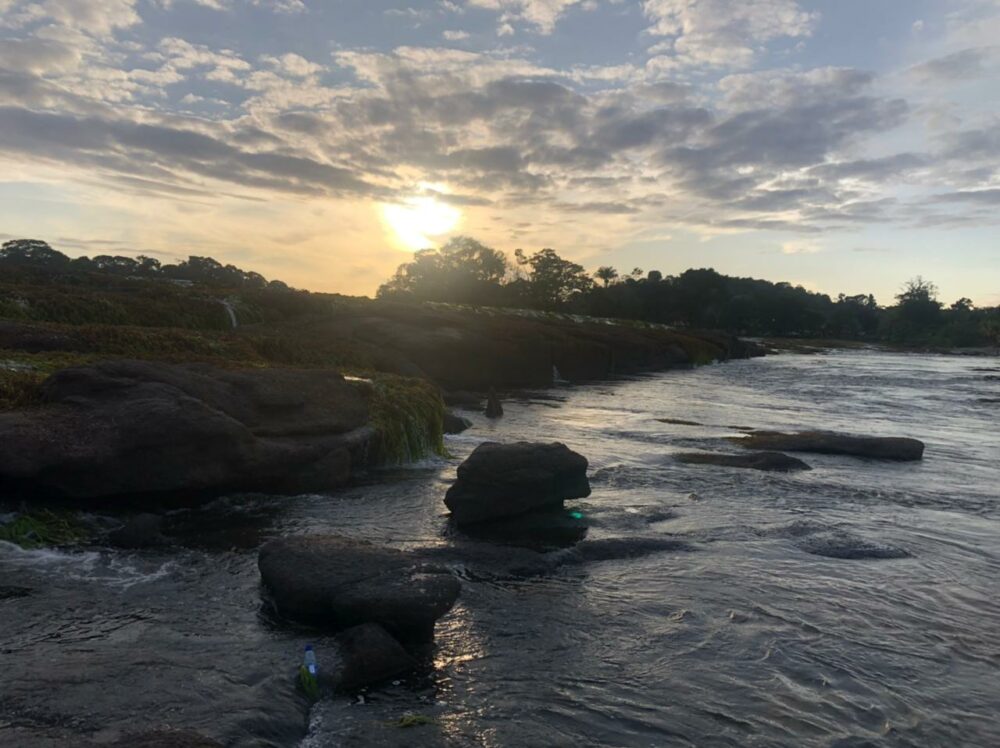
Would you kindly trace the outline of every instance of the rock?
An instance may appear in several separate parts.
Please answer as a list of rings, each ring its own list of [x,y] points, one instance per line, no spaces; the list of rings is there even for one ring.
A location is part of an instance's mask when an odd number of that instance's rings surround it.
[[[179,365],[141,361],[108,361],[58,371],[42,386],[43,407],[0,414],[0,493],[68,500],[107,500],[135,502],[136,497],[159,496],[193,498],[243,490],[284,493],[326,489],[346,483],[370,436],[366,395],[334,371],[282,369],[225,370],[202,364]]]
[[[892,437],[862,437],[826,431],[810,431],[794,433],[786,433],[767,431],[755,431],[744,437],[734,438],[735,443],[747,448],[762,450],[793,451],[847,455],[877,459],[905,461],[921,460],[925,445],[917,439]]]
[[[608,538],[583,542],[575,547],[563,558],[562,563],[578,562],[576,563],[640,558],[654,553],[669,552],[688,552],[696,549],[688,543],[670,538],[656,537],[631,537],[629,538]]]
[[[322,627],[340,630],[367,623],[378,623],[397,639],[407,644],[432,641],[434,622],[452,607],[460,591],[460,583],[448,572],[438,567],[422,565],[403,552],[333,535],[283,537],[269,542],[260,549],[258,564],[262,579],[278,612],[287,618]]]
[[[502,417],[504,412],[500,401],[494,389],[491,387],[487,400],[487,404],[484,413],[489,418],[495,418]]]
[[[7,585],[0,585],[0,601],[15,599],[26,597],[32,594],[32,590],[26,587]]]
[[[480,410],[484,399],[483,395],[461,390],[456,391],[443,392],[442,397],[446,405],[474,410]]]
[[[154,514],[139,514],[127,519],[123,526],[109,533],[108,538],[109,543],[115,547],[127,549],[139,549],[160,546],[167,544],[168,540],[162,533],[162,517]]]
[[[445,502],[457,524],[463,525],[517,515],[543,508],[561,508],[563,500],[589,497],[590,487],[586,473],[588,463],[586,458],[560,443],[537,443],[521,442],[509,444],[487,442],[478,446],[457,469],[458,479],[447,492]]]
[[[889,545],[875,543],[849,533],[840,531],[821,535],[812,535],[797,543],[800,549],[811,554],[833,558],[854,560],[871,559],[897,559],[910,557],[911,554],[904,549]]]
[[[167,729],[138,733],[131,733],[112,744],[107,748],[223,748],[222,744],[192,731]]]
[[[678,461],[687,464],[699,464],[752,469],[767,471],[775,471],[786,472],[798,470],[811,470],[810,466],[803,461],[779,452],[773,452],[767,451],[754,454],[693,453],[682,453],[675,456]]]
[[[443,428],[444,434],[456,434],[461,433],[472,426],[472,421],[464,417],[456,415],[450,412],[446,411],[444,415]]]
[[[510,517],[497,518],[490,521],[464,525],[462,531],[468,536],[487,541],[541,550],[571,546],[585,537],[588,529],[588,525],[582,514],[564,509],[554,509],[529,512]]]
[[[381,626],[374,623],[367,623],[342,631],[336,638],[341,662],[336,685],[338,689],[351,691],[379,683],[412,670],[416,667],[417,661]]]

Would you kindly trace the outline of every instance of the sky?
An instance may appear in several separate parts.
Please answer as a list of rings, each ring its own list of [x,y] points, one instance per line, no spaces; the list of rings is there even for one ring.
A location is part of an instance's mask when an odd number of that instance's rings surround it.
[[[506,251],[551,248],[591,269],[604,264],[677,274],[692,266],[791,283],[826,293],[873,293],[886,304],[906,280],[919,274],[937,284],[946,303],[965,295],[979,305],[1000,305],[1000,0],[199,0],[0,0],[0,238],[41,238],[68,254],[150,254],[166,259],[205,254],[307,289],[369,295],[415,250],[464,234]]]

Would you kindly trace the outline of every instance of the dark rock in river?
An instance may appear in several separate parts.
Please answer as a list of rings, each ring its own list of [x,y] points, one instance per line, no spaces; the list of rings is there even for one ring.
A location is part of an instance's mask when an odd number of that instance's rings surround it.
[[[421,565],[405,553],[338,536],[316,535],[281,538],[269,542],[260,549],[258,564],[263,581],[280,615],[309,624],[339,630],[371,622],[381,624],[392,636],[407,644],[431,641],[433,636],[434,623],[452,607],[460,592],[460,583],[448,572],[438,567]]]
[[[167,544],[168,540],[162,533],[162,517],[154,514],[140,514],[125,520],[124,525],[108,534],[108,542],[114,547],[129,549],[139,549],[160,546]]]
[[[177,365],[139,361],[108,361],[54,373],[42,386],[43,407],[0,414],[0,491],[24,496],[78,500],[117,499],[132,501],[138,496],[201,496],[241,490],[291,493],[325,489],[345,483],[371,435],[365,394],[330,370],[261,369],[225,370],[202,364]]]
[[[588,525],[582,514],[564,509],[553,509],[529,512],[510,517],[497,518],[490,521],[464,525],[461,532],[471,537],[486,541],[541,550],[551,548],[567,547],[581,540],[586,536]]]
[[[811,431],[795,433],[786,433],[767,431],[755,431],[744,437],[734,439],[736,443],[747,448],[761,450],[792,451],[847,455],[877,459],[905,461],[921,460],[925,445],[917,439],[893,437],[870,437],[856,436],[826,431]]]
[[[693,453],[682,453],[675,456],[678,461],[688,464],[700,464],[761,470],[786,472],[798,470],[811,470],[810,466],[803,461],[779,452],[771,452],[767,451],[754,454]]]
[[[450,412],[445,412],[443,423],[443,430],[445,434],[456,434],[461,433],[472,426],[472,421],[466,418]]]
[[[0,601],[1,601],[26,597],[32,593],[31,589],[26,587],[6,585],[0,585]]]
[[[458,481],[448,490],[445,500],[455,522],[463,525],[517,515],[542,508],[560,508],[564,500],[590,496],[590,487],[586,473],[587,459],[560,443],[535,443],[521,442],[509,444],[487,442],[478,446],[457,469]]]
[[[487,400],[487,404],[484,413],[489,418],[498,418],[503,416],[504,411],[501,403],[494,389],[491,388]]]
[[[896,559],[910,557],[911,554],[904,549],[894,546],[875,543],[845,532],[835,532],[830,534],[812,535],[797,543],[800,549],[811,554],[833,558],[854,560],[871,559]]]
[[[368,623],[342,631],[336,638],[340,657],[339,669],[336,678],[336,687],[342,690],[355,690],[384,681],[414,669],[417,663],[411,655],[380,624]]]

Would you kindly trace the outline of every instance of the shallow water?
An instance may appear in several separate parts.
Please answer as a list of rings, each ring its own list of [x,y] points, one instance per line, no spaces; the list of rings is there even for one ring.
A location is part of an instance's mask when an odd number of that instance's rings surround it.
[[[126,731],[168,724],[198,729],[231,745],[680,746],[1000,746],[1000,435],[996,430],[1000,384],[980,370],[993,360],[848,351],[809,356],[785,355],[601,384],[564,388],[505,404],[506,416],[495,423],[471,413],[475,428],[447,440],[455,459],[379,474],[366,483],[332,496],[234,497],[170,516],[168,529],[188,546],[184,550],[32,552],[0,547],[1,583],[28,587],[31,595],[0,601],[0,745],[63,745],[68,736],[89,735],[98,745]],[[591,523],[588,540],[674,538],[691,547],[641,556],[562,565],[545,574],[519,578],[452,561],[464,584],[459,605],[439,623],[433,667],[420,676],[352,698],[326,699],[306,716],[291,684],[302,644],[315,642],[321,661],[325,638],[274,623],[261,606],[255,548],[272,535],[332,531],[406,548],[448,545],[443,495],[459,460],[483,440],[561,440],[590,458],[593,496],[573,504]],[[674,463],[678,451],[738,449],[725,440],[741,427],[784,429],[817,428],[921,438],[928,446],[921,463],[889,463],[804,454],[812,472],[782,474]],[[852,560],[812,555],[806,549],[831,537],[838,543],[867,543],[908,552],[906,559]],[[385,725],[407,711],[433,716],[438,725],[403,730]],[[656,419],[695,421],[699,426],[665,423]]]

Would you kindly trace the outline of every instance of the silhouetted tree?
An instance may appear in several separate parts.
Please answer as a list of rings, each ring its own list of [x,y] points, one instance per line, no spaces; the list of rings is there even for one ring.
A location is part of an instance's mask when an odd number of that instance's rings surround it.
[[[612,282],[618,278],[618,273],[616,269],[610,266],[600,266],[594,273],[594,277],[602,281],[605,288]]]
[[[518,264],[527,270],[532,301],[541,308],[552,309],[567,301],[572,295],[589,290],[594,284],[582,266],[562,258],[552,248],[545,248],[527,257],[520,248],[514,252]]]

